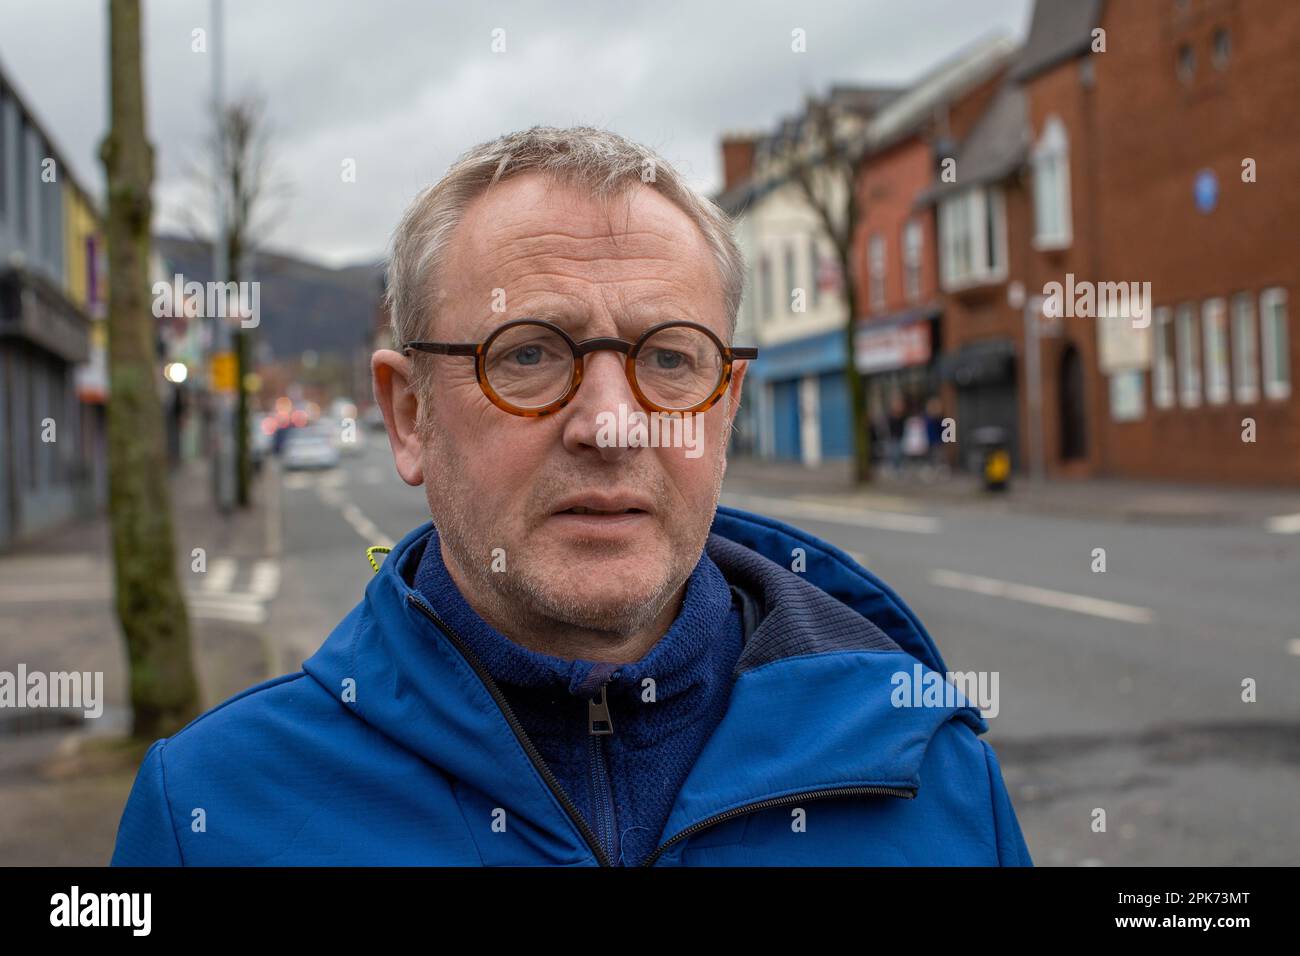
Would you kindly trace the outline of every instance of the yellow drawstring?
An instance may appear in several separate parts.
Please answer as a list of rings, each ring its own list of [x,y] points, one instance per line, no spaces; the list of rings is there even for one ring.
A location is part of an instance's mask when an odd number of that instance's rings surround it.
[[[380,572],[380,566],[373,555],[376,553],[381,553],[386,554],[392,551],[391,547],[379,546],[373,546],[366,549],[366,556],[375,573]]]

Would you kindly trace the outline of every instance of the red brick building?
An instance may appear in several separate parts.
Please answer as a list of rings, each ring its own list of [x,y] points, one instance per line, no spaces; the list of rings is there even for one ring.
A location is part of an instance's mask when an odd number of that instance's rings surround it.
[[[929,399],[939,394],[939,362],[943,341],[943,311],[939,288],[935,222],[932,208],[916,206],[916,198],[931,185],[941,160],[950,152],[952,144],[965,138],[1002,84],[1015,49],[1007,41],[996,39],[974,44],[920,79],[873,120],[856,180],[861,212],[853,246],[854,272],[859,309],[856,357],[859,370],[865,377],[867,403],[878,432],[884,432],[889,408],[899,405],[909,411],[922,411]]]
[[[956,183],[937,183],[925,197],[938,211],[942,287],[945,293],[944,376],[956,406],[960,437],[982,424],[1001,424],[1011,432],[1022,468],[1040,461],[1050,476],[1098,475],[1255,483],[1300,483],[1300,396],[1293,379],[1300,355],[1295,307],[1300,279],[1300,126],[1289,118],[1300,89],[1300,5],[1284,0],[1151,0],[1142,4],[1096,0],[1038,0],[1028,37],[1006,84],[969,136],[956,148]],[[1040,299],[1054,283],[1098,291],[1129,282],[1149,307],[1108,323],[1101,303],[1079,298],[1077,312],[1043,322]],[[1026,314],[1039,319],[1039,373],[1035,377],[1025,340]]]

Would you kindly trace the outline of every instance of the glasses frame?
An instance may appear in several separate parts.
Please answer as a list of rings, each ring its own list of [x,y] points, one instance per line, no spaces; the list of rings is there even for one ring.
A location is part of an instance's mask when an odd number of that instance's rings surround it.
[[[612,337],[596,337],[577,342],[561,327],[545,319],[521,318],[503,323],[480,343],[458,343],[410,341],[403,344],[400,351],[408,356],[414,351],[438,354],[474,357],[478,384],[488,399],[501,410],[523,417],[538,417],[558,411],[572,400],[581,385],[586,356],[596,351],[610,349],[625,355],[625,373],[630,386],[639,403],[648,410],[668,414],[694,414],[706,411],[722,397],[731,381],[734,361],[755,359],[758,355],[758,347],[729,347],[710,329],[698,323],[682,320],[667,321],[648,328],[634,342]],[[520,325],[540,326],[558,334],[568,345],[573,355],[573,367],[569,386],[562,396],[544,406],[524,407],[513,405],[498,395],[488,382],[485,361],[491,346],[500,335]],[[667,408],[650,401],[639,388],[635,372],[636,358],[644,344],[656,333],[671,327],[685,327],[703,332],[716,345],[723,360],[722,372],[714,390],[707,398],[687,409]]]

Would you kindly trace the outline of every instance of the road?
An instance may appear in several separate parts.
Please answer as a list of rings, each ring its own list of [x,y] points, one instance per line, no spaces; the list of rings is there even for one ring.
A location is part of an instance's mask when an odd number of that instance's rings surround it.
[[[988,738],[997,751],[1032,853],[1038,865],[1293,865],[1300,861],[1300,827],[1294,811],[1300,789],[1300,536],[1272,534],[1262,527],[1144,525],[987,511],[952,504],[874,511],[797,500],[749,485],[724,492],[724,501],[791,522],[854,554],[905,598],[934,636],[951,671],[997,672],[999,700]],[[395,474],[384,436],[371,434],[363,452],[328,472],[285,474],[279,488],[281,571],[279,592],[268,612],[280,670],[295,670],[358,600],[371,573],[364,548],[390,543],[427,518],[422,489],[407,487]],[[1243,682],[1253,683],[1255,700],[1243,700]],[[1097,571],[1097,549],[1104,549],[1105,571]]]

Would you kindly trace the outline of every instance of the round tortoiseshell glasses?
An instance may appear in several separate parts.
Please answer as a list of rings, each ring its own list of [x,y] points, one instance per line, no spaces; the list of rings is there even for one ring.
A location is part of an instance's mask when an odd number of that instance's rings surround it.
[[[481,343],[406,342],[401,348],[405,355],[413,351],[475,357],[477,381],[490,402],[514,415],[533,417],[556,412],[571,401],[582,382],[585,355],[608,348],[625,355],[625,373],[635,397],[647,410],[665,413],[701,413],[721,399],[731,379],[734,360],[756,359],[758,348],[728,348],[708,327],[688,321],[669,321],[650,327],[634,342],[604,336],[575,342],[562,328],[546,320],[525,318],[503,323]]]

